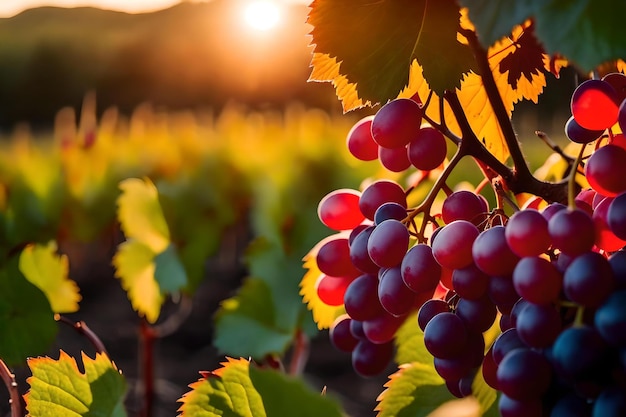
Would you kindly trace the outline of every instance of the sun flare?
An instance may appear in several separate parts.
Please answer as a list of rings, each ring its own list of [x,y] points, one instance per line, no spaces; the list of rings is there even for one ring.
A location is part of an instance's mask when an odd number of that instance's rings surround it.
[[[256,30],[265,31],[272,29],[277,25],[280,19],[280,10],[276,3],[272,1],[261,0],[257,1],[253,1],[246,6],[244,10],[244,20],[248,26]]]

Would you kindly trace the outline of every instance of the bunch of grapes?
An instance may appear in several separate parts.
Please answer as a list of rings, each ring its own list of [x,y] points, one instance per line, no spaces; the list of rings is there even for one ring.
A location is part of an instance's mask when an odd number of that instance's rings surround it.
[[[408,207],[406,190],[394,180],[376,180],[361,191],[344,189],[331,192],[319,203],[319,220],[339,233],[324,242],[317,254],[317,264],[322,273],[316,285],[320,299],[328,305],[345,307],[346,313],[336,320],[329,334],[335,347],[352,353],[353,368],[364,377],[382,372],[392,358],[394,334],[410,314],[418,310],[418,326],[424,331],[424,344],[434,358],[434,366],[452,394],[462,397],[472,394],[472,384],[479,371],[489,386],[501,392],[499,407],[502,417],[565,416],[626,416],[626,200],[626,139],[621,132],[626,130],[626,75],[610,74],[601,79],[583,82],[574,92],[571,103],[572,116],[564,128],[568,138],[582,146],[593,145],[593,152],[584,160],[584,168],[573,166],[572,182],[576,171],[583,171],[590,188],[571,192],[568,205],[557,202],[548,204],[537,198],[508,217],[502,207],[490,208],[485,198],[474,192],[449,190],[439,213],[431,213],[433,204]],[[387,169],[398,172],[412,168],[426,172],[445,165],[447,149],[444,135],[425,121],[419,100],[397,99],[384,105],[375,116],[361,119],[348,134],[348,148],[356,158],[367,161],[378,159]],[[490,346],[485,343],[484,333],[496,324],[502,332]],[[424,223],[433,225],[433,233],[426,237]],[[416,223],[416,215],[423,215],[421,226]]]

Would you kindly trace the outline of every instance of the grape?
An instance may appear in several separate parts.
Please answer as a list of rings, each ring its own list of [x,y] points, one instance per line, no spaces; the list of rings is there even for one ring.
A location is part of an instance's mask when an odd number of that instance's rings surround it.
[[[510,351],[506,354],[498,366],[497,375],[497,380],[498,386],[502,393],[510,398],[522,401],[533,400],[539,399],[548,389],[552,378],[552,370],[549,362],[540,352],[526,348],[518,348]]]
[[[373,318],[382,313],[384,310],[379,301],[377,290],[378,290],[378,280],[376,276],[368,274],[359,276],[348,286],[344,295],[344,306],[346,311],[353,319],[361,321]]]
[[[418,325],[423,332],[428,323],[432,318],[438,314],[446,312],[450,312],[450,308],[447,302],[439,299],[432,299],[427,301],[423,304],[419,310],[418,315]]]
[[[373,262],[369,256],[367,248],[369,239],[375,227],[373,226],[369,226],[356,236],[354,237],[353,241],[350,245],[350,259],[353,265],[359,270],[364,273],[370,273],[374,274],[377,273],[380,267]]]
[[[599,253],[593,252],[588,252],[577,257],[573,260],[565,271],[563,278],[563,288],[566,296],[571,300],[584,306],[591,307],[597,307],[608,297],[612,290],[614,285],[614,278],[612,269],[607,259]]]
[[[369,237],[367,245],[368,254],[374,263],[381,267],[391,267],[400,265],[408,249],[410,237],[409,232],[405,225],[399,221],[394,219],[388,219],[377,225]]]
[[[429,321],[424,330],[424,343],[427,349],[434,357],[445,358],[450,358],[461,355],[468,339],[468,331],[462,319],[453,313],[439,313]]]
[[[551,262],[543,258],[535,257],[525,257],[519,261],[513,273],[513,283],[517,292],[520,296],[533,303],[540,304],[545,304],[553,302],[559,297],[562,286],[562,278],[561,274]]]
[[[358,339],[350,332],[350,328],[352,319],[346,314],[337,317],[331,326],[329,331],[329,335],[331,342],[336,349],[346,352],[350,352],[354,349],[358,342]]]
[[[573,393],[569,393],[562,396],[556,401],[551,410],[550,417],[591,417],[591,407],[586,400]]]
[[[493,344],[492,347],[488,350],[483,359],[482,366],[482,375],[485,382],[492,388],[498,390],[497,381],[497,365],[493,358],[492,352]]]
[[[401,316],[409,313],[415,303],[416,294],[406,286],[402,278],[400,267],[387,268],[380,278],[378,288],[378,294],[381,305],[389,314],[396,316]]]
[[[496,365],[499,365],[507,353],[515,349],[522,348],[526,348],[527,346],[521,339],[518,334],[517,330],[515,328],[511,328],[500,334],[495,340],[491,348],[493,360]]]
[[[378,159],[378,145],[373,139],[371,131],[371,127],[374,116],[370,115],[371,116],[366,116],[360,120],[352,127],[347,136],[347,146],[350,153],[356,158],[363,161],[372,161]]]
[[[416,244],[405,254],[401,264],[401,269],[402,277],[406,286],[416,293],[432,290],[436,287],[440,279],[441,273],[441,267],[437,262],[433,256],[431,247],[425,244]]]
[[[626,150],[616,145],[608,144],[596,150],[590,157],[585,164],[585,176],[591,187],[599,193],[608,197],[613,197],[626,190]]]
[[[592,411],[592,417],[620,417],[626,415],[626,392],[623,388],[616,386],[611,386],[602,391],[599,396],[595,399]]]
[[[551,244],[550,235],[548,231],[548,221],[539,211],[531,209],[527,209],[514,213],[508,220],[505,231],[506,242],[513,253],[520,257],[531,256],[537,256],[547,251]]]
[[[593,373],[601,363],[606,353],[606,345],[598,332],[592,327],[584,325],[567,328],[558,336],[551,348],[551,358],[555,371],[564,378],[579,378]]]
[[[607,214],[607,222],[610,229],[618,238],[626,240],[626,192],[624,192],[615,197],[610,203]]]
[[[372,225],[364,224],[360,224],[353,229],[352,229],[349,235],[348,240],[349,246],[351,246],[353,242],[357,235],[358,235]]]
[[[513,306],[511,309],[510,314],[510,319],[513,326],[514,327],[518,326],[517,325],[517,318],[519,314],[530,302],[524,299],[525,298],[520,298]]]
[[[479,234],[479,230],[471,222],[463,220],[456,220],[442,228],[437,237],[432,243],[433,256],[441,266],[451,269],[457,269],[465,267],[469,265],[473,262],[472,255],[472,245]]]
[[[573,116],[568,119],[565,125],[565,134],[572,142],[584,144],[589,143],[601,137],[605,130],[605,129],[596,130],[592,130],[584,128],[577,123]]]
[[[395,202],[406,208],[407,204],[405,192],[399,184],[390,180],[379,180],[370,184],[362,193],[359,202],[359,207],[363,215],[370,220],[374,220],[374,216],[377,209],[383,204],[389,202]]]
[[[321,246],[317,254],[316,259],[317,265],[321,272],[334,277],[356,277],[360,274],[351,261],[350,252],[350,248],[348,244],[348,239],[343,237],[335,237],[330,239]]]
[[[610,144],[618,146],[624,149],[626,149],[626,136],[623,132],[618,134],[614,134],[612,138],[610,138]]]
[[[574,92],[571,99],[571,108],[572,114],[579,125],[587,129],[594,130],[606,129],[612,126],[617,122],[618,116],[618,107],[619,103],[617,93],[610,84],[604,81],[595,79],[585,81],[578,86]]]
[[[441,212],[443,221],[448,224],[455,220],[466,220],[471,222],[476,225],[480,224],[485,218],[488,208],[484,200],[473,192],[462,190],[453,193],[446,197],[443,203]]]
[[[622,101],[620,106],[618,110],[618,123],[622,132],[626,132],[626,106],[625,102],[626,100]]]
[[[393,343],[376,344],[366,340],[359,340],[356,346],[352,352],[352,365],[354,370],[360,375],[364,377],[371,377],[381,373],[388,367],[393,355]]]
[[[595,225],[590,215],[579,209],[568,209],[559,211],[551,217],[548,223],[548,230],[554,247],[569,255],[578,255],[590,250],[594,244],[595,240]]]
[[[390,171],[395,172],[402,172],[408,169],[411,165],[411,161],[409,160],[407,148],[403,147],[390,149],[390,148],[379,147],[378,154],[378,158],[383,167]]]
[[[358,226],[365,218],[359,208],[359,201],[361,193],[355,190],[347,189],[339,189],[328,194],[319,202],[317,211],[318,216],[322,223],[331,229],[339,231],[352,229]]]
[[[494,322],[497,312],[495,305],[486,296],[479,299],[471,300],[461,298],[458,302],[456,306],[455,314],[461,318],[469,330],[479,332],[481,333],[489,329]]]
[[[559,203],[552,203],[545,207],[541,213],[545,218],[548,222],[549,222],[552,217],[559,211],[567,209],[567,206],[563,204]]]
[[[360,340],[367,339],[363,330],[363,322],[361,321],[356,320],[352,319],[350,323],[350,331],[352,335],[356,338]]]
[[[443,163],[446,157],[447,151],[447,147],[445,138],[442,133],[430,126],[420,128],[416,136],[412,138],[408,145],[408,150],[407,154],[409,162],[418,169],[425,171],[429,171],[435,169]]]
[[[486,294],[489,286],[490,277],[479,269],[473,264],[471,264],[464,268],[454,270],[452,274],[452,281],[454,289],[459,296],[466,299],[478,299]]]
[[[606,197],[596,206],[592,216],[596,230],[596,240],[595,242],[596,246],[605,251],[609,252],[613,252],[625,246],[626,244],[626,240],[623,240],[617,237],[611,229],[608,223],[608,212],[611,204],[614,198]]]
[[[420,129],[422,120],[422,110],[418,103],[410,99],[400,98],[388,102],[377,112],[372,121],[371,130],[374,141],[379,145],[386,148],[397,148],[406,146],[416,136]]]
[[[374,218],[374,224],[376,225],[380,224],[383,220],[394,219],[400,221],[404,219],[407,215],[406,209],[402,205],[393,202],[389,202],[382,205],[376,210]]]
[[[519,259],[519,257],[513,253],[506,242],[504,226],[494,226],[481,233],[475,240],[472,247],[472,255],[474,262],[479,269],[489,275],[508,275],[512,273]]]
[[[621,250],[612,254],[608,259],[615,277],[615,287],[618,289],[622,289],[626,288],[626,251]]]
[[[510,277],[502,276],[492,276],[489,283],[488,293],[489,297],[503,314],[508,314],[515,303],[520,299],[520,295],[518,294]]]
[[[318,296],[323,303],[329,306],[339,306],[343,304],[344,295],[347,287],[352,282],[353,278],[349,277],[334,277],[323,274],[322,273],[316,282],[316,291]]]
[[[534,348],[544,348],[549,347],[560,333],[562,328],[561,319],[558,311],[551,305],[540,305],[529,303],[519,312],[516,321],[516,327],[519,338],[528,346]]]
[[[383,344],[392,340],[397,330],[404,323],[404,317],[396,317],[384,311],[378,315],[370,319],[363,321],[363,331],[368,340],[377,344]]]
[[[524,400],[516,400],[509,397],[507,395],[501,394],[498,401],[498,407],[501,417],[544,417],[542,402],[538,399]]]
[[[459,380],[468,374],[472,370],[480,365],[483,360],[483,354],[485,347],[484,339],[481,333],[469,332],[467,343],[464,349],[464,354],[447,359],[435,357],[434,362],[435,369],[444,380]]]
[[[597,330],[607,343],[617,347],[626,347],[626,290],[612,293],[596,311],[594,318],[594,323]]]
[[[609,73],[602,77],[602,81],[604,81],[611,85],[617,94],[617,102],[620,103],[626,98],[626,77],[623,73],[617,72]]]

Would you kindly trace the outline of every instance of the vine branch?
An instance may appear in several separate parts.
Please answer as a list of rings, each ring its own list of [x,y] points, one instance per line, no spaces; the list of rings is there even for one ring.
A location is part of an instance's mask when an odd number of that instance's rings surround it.
[[[11,409],[11,417],[19,417],[23,416],[23,413],[21,401],[21,397],[18,390],[18,385],[15,380],[15,376],[10,370],[5,363],[5,362],[0,359],[0,375],[9,393],[10,397],[9,402]]]
[[[87,325],[84,321],[75,322],[59,314],[55,314],[54,317],[55,321],[63,323],[71,327],[75,330],[80,334],[88,339],[98,353],[105,353],[108,357],[108,353],[103,343],[100,339]]]

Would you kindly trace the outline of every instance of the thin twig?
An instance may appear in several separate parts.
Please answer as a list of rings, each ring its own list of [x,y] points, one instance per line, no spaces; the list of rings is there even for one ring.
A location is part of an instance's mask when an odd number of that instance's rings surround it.
[[[63,323],[71,327],[75,330],[80,334],[88,339],[98,353],[102,353],[108,355],[108,353],[103,343],[100,339],[87,325],[84,321],[75,322],[59,314],[55,314],[54,319],[58,322]]]
[[[10,370],[5,363],[5,362],[0,359],[0,375],[10,395],[9,403],[11,408],[11,417],[22,417],[23,413],[21,399],[18,389],[18,385],[15,379],[15,376]]]
[[[296,332],[295,342],[294,346],[293,353],[290,363],[289,370],[289,374],[294,375],[301,375],[305,367],[309,354],[309,349],[310,345],[309,340],[306,334],[299,328]]]
[[[151,417],[152,413],[155,394],[155,389],[154,385],[155,381],[154,374],[154,343],[157,337],[157,335],[148,322],[144,319],[142,319],[140,329],[140,349],[141,365],[140,374],[143,381],[143,406],[142,417]]]

